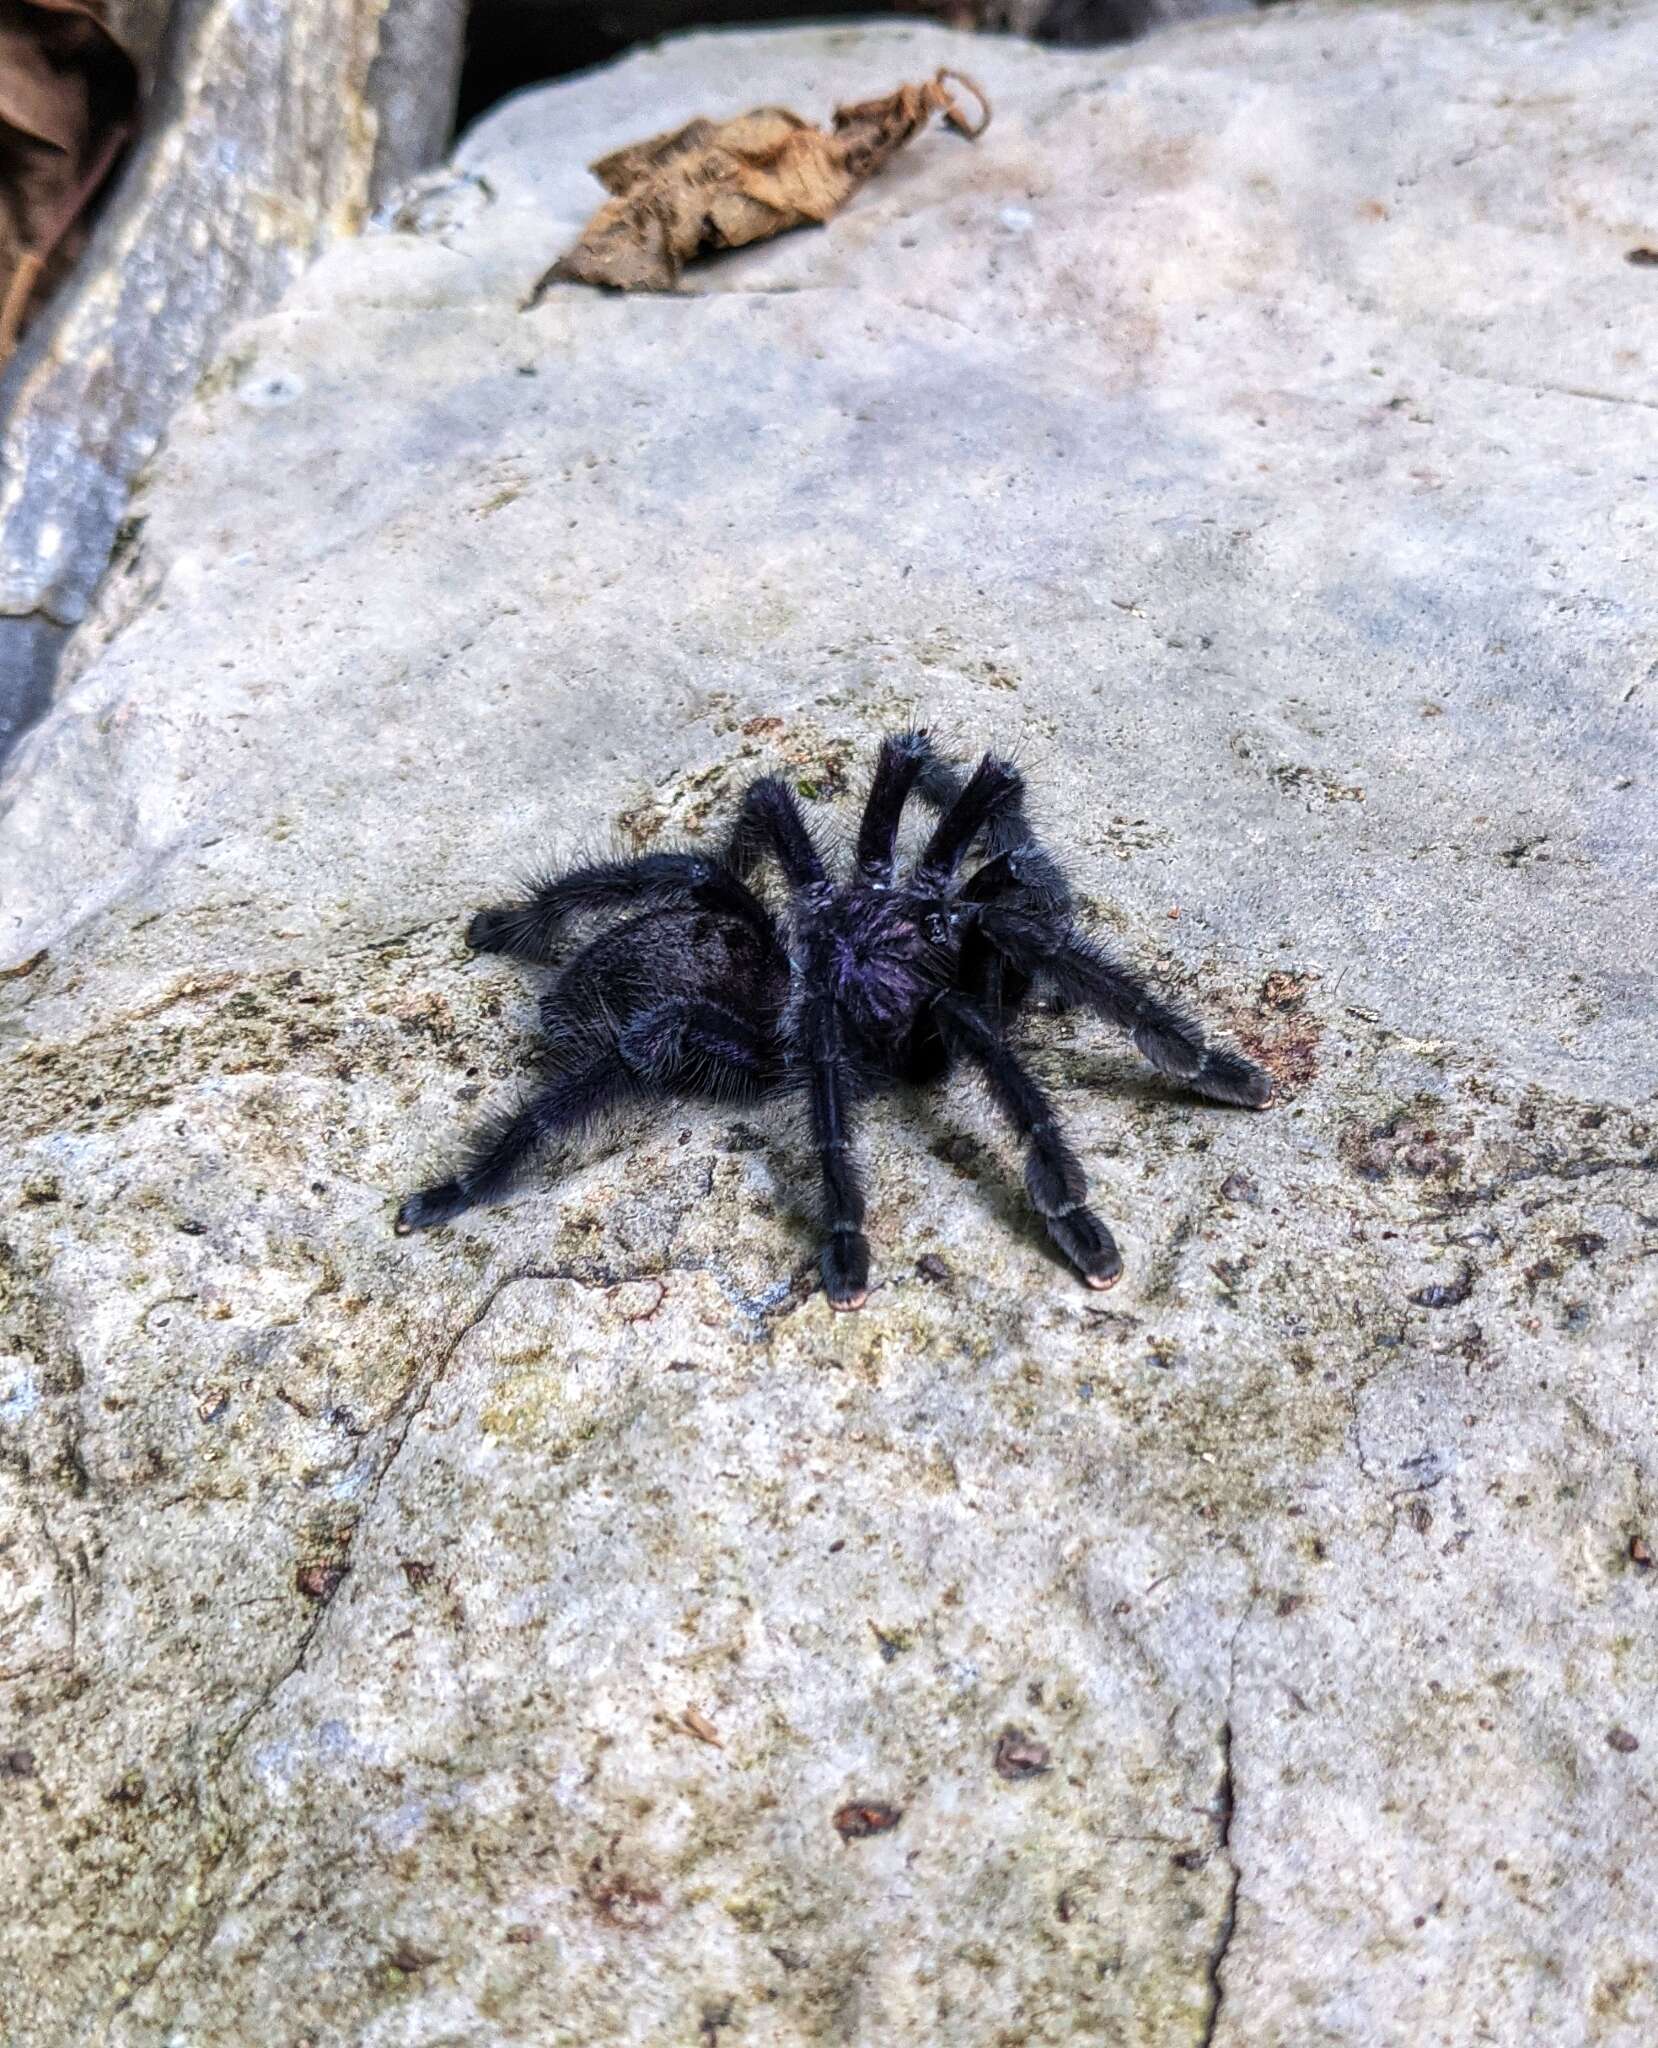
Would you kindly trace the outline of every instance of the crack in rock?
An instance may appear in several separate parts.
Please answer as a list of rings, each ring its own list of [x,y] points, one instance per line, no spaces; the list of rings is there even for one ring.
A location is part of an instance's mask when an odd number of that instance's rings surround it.
[[[1214,2048],[1226,1996],[1224,1972],[1236,1931],[1242,1879],[1241,1865],[1230,1844],[1236,1808],[1236,1787],[1234,1767],[1234,1732],[1238,1644],[1255,1608],[1259,1588],[1255,1589],[1229,1643],[1225,1714],[1219,1733],[1219,1777],[1211,1809],[1216,1828],[1216,1850],[1225,1859],[1229,1878],[1218,1928],[1205,1965],[1208,2002],[1196,2048]]]
[[[1235,1790],[1232,1757],[1233,1729],[1229,1706],[1228,1718],[1223,1722],[1220,1734],[1221,1773],[1213,1808],[1217,1825],[1217,1847],[1226,1860],[1229,1873],[1227,1890],[1217,1935],[1205,1965],[1209,2000],[1197,2048],[1213,2048],[1225,1998],[1224,1969],[1236,1929],[1242,1870],[1230,1846],[1232,1824],[1235,1808]]]
[[[439,1353],[429,1373],[413,1377],[388,1417],[391,1438],[369,1483],[364,1506],[349,1534],[348,1551],[358,1543],[388,1473],[402,1452],[415,1421],[426,1408],[464,1342],[486,1320],[507,1288],[531,1280],[567,1281],[587,1290],[606,1290],[631,1280],[659,1278],[655,1275],[625,1275],[597,1278],[556,1269],[530,1268],[504,1275],[488,1289],[482,1302]],[[123,2013],[157,1977],[177,1947],[219,1907],[200,1895],[229,1854],[244,1845],[227,1838],[207,1855],[193,1888],[197,1901],[175,1928],[160,1935],[162,1946],[151,1962],[135,1970],[114,2012]],[[251,1725],[267,1711],[284,1686],[305,1666],[308,1655],[336,1602],[332,1592],[319,1606],[302,1631],[293,1652],[227,1734],[214,1760],[214,1787]]]

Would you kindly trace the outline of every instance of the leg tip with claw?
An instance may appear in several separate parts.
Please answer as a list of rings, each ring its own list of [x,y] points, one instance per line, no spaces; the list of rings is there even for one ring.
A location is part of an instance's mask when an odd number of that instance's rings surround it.
[[[1241,1055],[1228,1050],[1211,1049],[1204,1057],[1189,1084],[1212,1100],[1240,1107],[1262,1109],[1270,1105],[1276,1092],[1276,1083],[1272,1074]]]
[[[401,1204],[394,1222],[394,1232],[401,1236],[432,1227],[447,1221],[467,1206],[466,1199],[458,1183],[450,1181],[412,1195]]]
[[[832,1308],[838,1311],[853,1311],[862,1307],[867,1300],[869,1277],[869,1256],[867,1242],[861,1234],[842,1229],[829,1238],[822,1253],[822,1275],[825,1292]]]
[[[1104,1291],[1115,1285],[1123,1270],[1121,1255],[1108,1228],[1086,1207],[1079,1206],[1061,1214],[1046,1219],[1048,1231],[1055,1244],[1091,1290]]]

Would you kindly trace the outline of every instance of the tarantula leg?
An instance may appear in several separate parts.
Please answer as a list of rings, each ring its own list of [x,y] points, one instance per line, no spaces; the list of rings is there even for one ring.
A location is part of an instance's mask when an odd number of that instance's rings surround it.
[[[473,1139],[469,1165],[454,1177],[412,1195],[400,1206],[394,1226],[399,1234],[434,1227],[502,1192],[533,1150],[553,1136],[580,1128],[632,1087],[632,1077],[621,1060],[611,1054],[555,1080],[515,1111],[505,1112],[484,1126]]]
[[[975,841],[988,825],[1009,806],[1022,803],[1023,780],[1010,764],[987,754],[953,803],[944,811],[923,851],[917,869],[917,879],[925,885],[945,882],[953,877]]]
[[[812,838],[794,792],[779,778],[771,775],[754,781],[745,792],[722,858],[735,875],[745,878],[762,855],[769,851],[776,857],[791,888],[802,889],[825,883],[826,875],[822,858]]]
[[[860,824],[856,853],[858,868],[868,880],[884,886],[892,881],[897,836],[904,807],[929,754],[929,744],[925,733],[913,732],[887,736],[882,743],[875,773]]]
[[[1060,868],[1031,835],[1022,841],[995,854],[967,880],[961,891],[961,902],[976,904],[989,903],[1015,892],[1026,901],[1034,898],[1042,909],[1063,911],[1069,900],[1069,887]]]
[[[987,866],[972,878],[962,892],[968,900],[986,900],[1013,887],[1055,909],[1068,909],[1072,895],[1063,870],[1038,840],[1026,814],[1021,793],[1005,800],[986,823],[983,834]],[[918,795],[938,812],[944,812],[964,793],[965,777],[930,749],[916,786]]]
[[[693,1084],[699,1093],[722,1099],[747,1098],[760,1091],[774,1066],[773,1048],[763,1032],[721,1005],[705,1000],[673,998],[637,1015],[621,1033],[618,1049],[628,1068],[643,1081],[660,1086],[676,1082]]]
[[[1120,1254],[1108,1227],[1087,1206],[1088,1187],[1084,1170],[1062,1134],[1051,1100],[977,1005],[949,995],[936,1005],[940,1022],[948,1038],[980,1067],[998,1107],[1027,1145],[1026,1184],[1032,1202],[1056,1246],[1091,1288],[1104,1289],[1113,1285],[1123,1269]]]
[[[866,1206],[851,1142],[850,1079],[833,1004],[827,997],[812,1002],[803,1021],[809,1073],[812,1131],[820,1163],[827,1233],[820,1261],[826,1294],[833,1308],[852,1311],[865,1305],[869,1281],[869,1248],[862,1230]]]
[[[555,958],[563,928],[575,917],[611,909],[692,905],[733,915],[763,925],[767,914],[752,893],[719,861],[688,852],[650,854],[635,860],[592,863],[546,879],[520,901],[480,910],[469,923],[466,942],[476,949],[543,963]]]
[[[1237,1106],[1264,1108],[1273,1097],[1273,1077],[1239,1053],[1209,1043],[1193,1019],[1155,995],[1141,978],[1108,957],[1103,950],[1070,930],[1051,928],[1008,907],[988,906],[979,921],[981,932],[1018,967],[1047,979],[1061,999],[1088,1006],[1129,1033],[1138,1050],[1154,1067],[1209,1098]]]

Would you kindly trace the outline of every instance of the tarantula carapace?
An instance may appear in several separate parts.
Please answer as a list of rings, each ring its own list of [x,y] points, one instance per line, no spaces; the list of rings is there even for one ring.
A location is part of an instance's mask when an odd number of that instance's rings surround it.
[[[434,1226],[500,1193],[533,1148],[628,1098],[687,1095],[743,1104],[793,1088],[806,1097],[825,1201],[822,1281],[835,1308],[860,1308],[870,1286],[864,1198],[853,1141],[859,1099],[884,1083],[937,1081],[962,1061],[976,1069],[1026,1148],[1025,1184],[1052,1241],[1092,1288],[1110,1287],[1122,1269],[1112,1234],[1087,1206],[1087,1181],[1047,1095],[1008,1038],[1033,990],[1095,1010],[1125,1030],[1154,1067],[1217,1101],[1261,1108],[1272,1096],[1271,1077],[1235,1052],[1211,1045],[1194,1024],[1074,926],[1066,877],[1029,827],[1019,772],[989,754],[968,778],[940,757],[923,731],[884,740],[858,833],[851,878],[832,876],[789,786],[772,776],[751,783],[721,851],[667,851],[580,867],[538,884],[522,900],[476,914],[466,936],[473,947],[545,965],[554,961],[573,922],[610,917],[564,965],[541,1003],[550,1072],[530,1099],[483,1129],[462,1172],[407,1199],[396,1219],[400,1232]],[[916,863],[901,875],[895,851],[902,810],[913,791],[938,815]],[[779,916],[748,886],[763,857],[774,859],[789,893]]]

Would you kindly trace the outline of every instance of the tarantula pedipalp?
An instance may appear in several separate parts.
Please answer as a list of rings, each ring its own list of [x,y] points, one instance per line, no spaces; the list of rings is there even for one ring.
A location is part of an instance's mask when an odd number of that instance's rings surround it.
[[[1026,1188],[1053,1242],[1091,1287],[1108,1288],[1122,1271],[1113,1235],[1087,1206],[1087,1182],[1047,1093],[1009,1044],[1009,1031],[1034,989],[1094,1010],[1125,1030],[1154,1067],[1219,1102],[1262,1108],[1273,1094],[1270,1076],[1235,1052],[1209,1044],[1196,1025],[1075,927],[1065,875],[1029,827],[1019,772],[988,754],[968,779],[938,755],[924,731],[885,738],[858,833],[852,877],[834,880],[789,786],[772,776],[749,785],[724,848],[712,854],[683,850],[579,867],[538,884],[523,900],[477,913],[466,934],[473,947],[549,965],[575,921],[618,914],[569,959],[541,1001],[551,1072],[529,1101],[483,1128],[461,1173],[408,1198],[397,1214],[399,1232],[435,1226],[500,1193],[535,1147],[624,1100],[663,1095],[748,1103],[792,1087],[806,1094],[825,1198],[824,1289],[835,1308],[862,1307],[870,1284],[864,1196],[852,1138],[858,1100],[883,1083],[937,1081],[963,1060],[980,1070],[994,1102],[1026,1144]],[[901,877],[895,853],[902,811],[914,792],[938,814],[918,861]],[[779,918],[747,884],[762,857],[774,859],[789,889]]]

